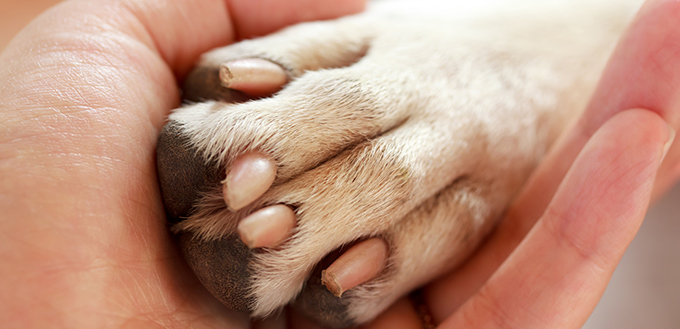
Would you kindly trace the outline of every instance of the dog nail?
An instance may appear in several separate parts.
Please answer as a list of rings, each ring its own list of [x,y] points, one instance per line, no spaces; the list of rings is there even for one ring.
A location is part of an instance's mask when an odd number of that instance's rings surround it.
[[[251,152],[238,156],[231,166],[226,178],[223,182],[223,196],[228,208],[234,211],[241,209],[255,200],[268,190],[275,178],[277,170],[276,164],[269,158],[259,153]]]
[[[291,230],[295,227],[296,221],[295,213],[288,207],[284,205],[275,205],[260,210],[250,215],[239,222],[237,230],[242,241],[251,249],[265,247],[276,247],[290,235]]]
[[[267,96],[281,89],[288,79],[286,72],[281,66],[267,60],[255,58],[242,59],[229,61],[221,65],[219,76],[222,83],[225,87],[241,91],[252,96]]]
[[[338,297],[341,297],[342,293],[375,277],[381,272],[385,265],[387,257],[387,245],[385,241],[379,238],[371,238],[371,239],[361,242],[353,246],[338,258],[333,264],[323,271],[321,280],[322,284],[326,286],[329,291]]]

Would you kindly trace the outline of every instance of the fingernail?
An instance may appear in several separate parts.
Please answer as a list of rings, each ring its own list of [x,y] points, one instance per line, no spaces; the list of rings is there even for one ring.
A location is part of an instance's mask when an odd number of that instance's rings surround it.
[[[223,64],[220,69],[219,76],[221,81],[225,87],[241,91],[252,96],[267,96],[281,89],[288,79],[286,72],[281,66],[267,60],[256,58],[248,58],[229,61]]]
[[[225,202],[229,208],[234,211],[242,208],[254,201],[267,191],[275,179],[277,170],[276,164],[269,158],[257,152],[251,152],[240,155],[236,158],[228,172],[226,178],[223,182],[223,195]]]
[[[387,245],[383,239],[377,238],[373,238],[358,243],[342,254],[333,264],[323,271],[321,280],[322,284],[326,286],[328,290],[336,296],[341,297],[344,292],[370,280],[375,277],[381,272],[385,265],[387,257]]]
[[[662,157],[660,162],[663,162],[670,148],[674,141],[674,139],[676,135],[676,131],[675,130],[672,126],[668,125],[669,133],[669,137],[668,141],[664,144],[663,150]]]
[[[275,205],[260,210],[250,215],[239,222],[237,229],[241,239],[250,249],[266,247],[275,247],[285,240],[290,234],[296,223],[295,213],[288,207],[284,205]]]

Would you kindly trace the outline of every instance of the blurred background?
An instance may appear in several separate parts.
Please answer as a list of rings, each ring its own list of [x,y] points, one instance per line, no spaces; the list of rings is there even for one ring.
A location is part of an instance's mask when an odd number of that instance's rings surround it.
[[[637,236],[626,253],[598,307],[584,327],[588,329],[676,329],[680,328],[680,185],[676,185],[670,192],[649,210],[647,217]],[[39,14],[60,1],[54,0],[0,0],[0,50],[4,49],[13,36]]]
[[[48,8],[56,4],[61,1],[53,0],[0,0],[0,50],[4,49],[7,44],[15,34],[39,14]]]

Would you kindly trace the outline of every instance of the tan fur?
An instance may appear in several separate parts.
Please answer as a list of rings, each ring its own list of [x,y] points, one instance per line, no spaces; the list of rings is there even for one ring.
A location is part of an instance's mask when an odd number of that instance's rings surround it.
[[[274,35],[230,46],[205,55],[206,62],[235,58],[261,57],[286,67],[293,81],[274,97],[240,104],[212,102],[194,104],[174,111],[170,119],[182,123],[192,142],[206,157],[227,166],[240,153],[253,148],[272,155],[280,166],[275,186],[254,204],[236,213],[228,212],[218,189],[206,195],[193,215],[174,229],[190,231],[210,240],[234,231],[237,220],[264,205],[282,203],[297,206],[298,225],[294,235],[281,248],[259,252],[251,266],[255,274],[250,293],[255,297],[254,314],[263,317],[295,298],[314,265],[332,250],[362,237],[382,236],[390,243],[390,267],[378,278],[346,293],[352,318],[359,322],[369,320],[400,296],[460,262],[488,232],[564,126],[585,106],[613,44],[635,10],[637,1],[484,1],[443,1],[431,6],[424,2],[377,2],[367,13],[334,21],[305,24],[290,28]]]

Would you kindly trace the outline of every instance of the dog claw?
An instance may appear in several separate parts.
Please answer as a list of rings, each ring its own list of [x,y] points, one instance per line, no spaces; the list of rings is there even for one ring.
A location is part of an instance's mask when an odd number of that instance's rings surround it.
[[[378,238],[371,238],[371,239],[361,242],[353,246],[343,254],[330,266],[326,270],[322,271],[321,283],[326,286],[328,290],[336,296],[341,297],[342,293],[359,285],[375,277],[381,272],[385,265],[388,254],[386,242],[382,239]]]
[[[220,80],[225,87],[232,89],[241,91],[252,96],[267,96],[281,89],[288,79],[286,72],[281,66],[267,60],[255,58],[242,59],[229,61],[221,65],[219,73]]]
[[[240,221],[237,229],[241,239],[250,249],[265,247],[276,247],[289,236],[296,223],[295,213],[288,207],[284,205],[275,205],[260,210],[252,214]]]
[[[223,182],[223,194],[224,200],[230,210],[234,211],[243,208],[258,198],[269,189],[276,176],[277,170],[276,164],[269,158],[259,153],[253,152],[240,155],[236,158],[227,174],[226,178]]]

